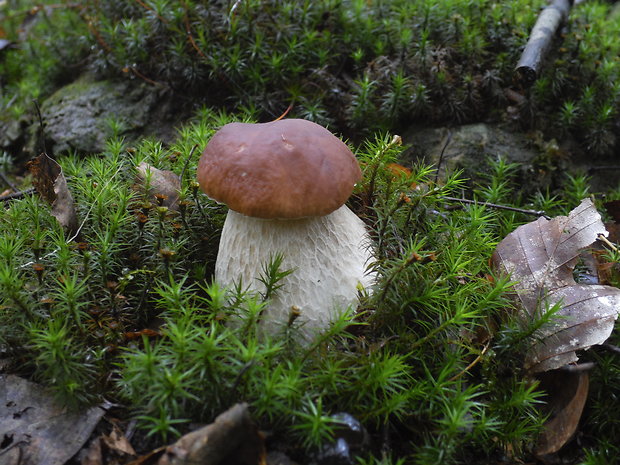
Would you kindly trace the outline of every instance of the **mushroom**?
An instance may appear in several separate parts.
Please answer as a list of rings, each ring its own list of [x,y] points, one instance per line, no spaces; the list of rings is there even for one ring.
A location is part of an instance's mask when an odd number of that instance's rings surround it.
[[[229,210],[222,230],[215,270],[215,281],[228,288],[239,282],[258,293],[265,287],[259,280],[265,265],[277,254],[283,254],[281,270],[294,270],[280,282],[282,286],[271,300],[261,317],[261,328],[272,334],[288,322],[293,311],[299,314],[303,335],[311,339],[313,333],[326,328],[339,312],[357,306],[359,287],[367,288],[373,283],[374,275],[366,271],[372,255],[371,241],[364,224],[345,204],[361,174],[357,161],[347,145],[325,128],[309,121],[298,119],[287,119],[266,123],[231,123],[224,126],[209,141],[198,164],[197,179],[202,190],[211,198],[228,206]]]

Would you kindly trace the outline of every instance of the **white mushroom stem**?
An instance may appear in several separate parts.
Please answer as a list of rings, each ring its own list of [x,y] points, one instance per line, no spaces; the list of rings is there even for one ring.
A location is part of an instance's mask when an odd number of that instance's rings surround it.
[[[371,242],[363,222],[345,205],[326,216],[287,220],[254,218],[229,210],[222,232],[214,279],[221,285],[231,287],[241,280],[243,287],[258,292],[265,292],[264,284],[258,280],[265,266],[279,253],[284,256],[280,270],[295,270],[280,282],[283,286],[277,292],[262,315],[261,324],[267,332],[273,332],[286,325],[292,309],[297,307],[301,314],[299,318],[305,336],[311,337],[314,332],[325,329],[336,316],[350,306],[357,307],[359,287],[367,288],[374,282],[374,274],[365,272],[372,256]]]

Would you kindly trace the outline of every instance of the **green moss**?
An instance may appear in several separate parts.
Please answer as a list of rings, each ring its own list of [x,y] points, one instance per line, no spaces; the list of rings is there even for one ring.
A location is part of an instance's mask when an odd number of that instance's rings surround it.
[[[43,382],[70,406],[87,405],[108,398],[133,407],[122,414],[135,420],[157,442],[185,432],[190,421],[207,422],[235,401],[248,401],[260,427],[270,431],[302,462],[334,433],[332,414],[345,410],[360,419],[371,434],[373,446],[366,463],[486,463],[511,453],[514,460],[528,461],[544,416],[538,407],[544,393],[521,370],[526,338],[539,321],[525,326],[512,317],[508,282],[493,276],[487,262],[497,242],[530,216],[485,206],[485,200],[563,214],[588,191],[585,177],[572,177],[557,197],[543,192],[531,199],[514,199],[513,166],[499,160],[488,165],[488,182],[472,193],[479,204],[453,206],[445,198],[461,196],[464,181],[458,173],[437,184],[433,167],[417,166],[401,177],[393,172],[402,148],[387,134],[367,137],[356,149],[365,174],[349,204],[367,223],[377,247],[377,288],[364,298],[358,313],[346,313],[310,347],[296,346],[294,324],[274,338],[259,338],[253,316],[269,303],[263,296],[222,289],[211,281],[225,209],[202,195],[192,181],[199,150],[218,127],[232,120],[271,119],[293,102],[293,113],[361,135],[418,121],[461,122],[497,115],[505,106],[501,90],[511,82],[512,69],[543,1],[415,1],[227,2],[206,8],[199,1],[85,2],[84,9],[54,8],[32,31],[33,43],[9,52],[0,66],[4,77],[2,100],[16,116],[26,110],[30,98],[48,95],[70,70],[64,65],[79,57],[101,74],[161,82],[199,102],[208,99],[219,107],[253,108],[238,116],[205,108],[179,132],[178,141],[169,148],[150,138],[129,147],[120,137],[122,122],[111,122],[112,136],[104,153],[88,157],[66,156],[60,160],[78,208],[80,234],[69,239],[37,195],[12,201],[0,216],[0,346],[13,363],[10,369]],[[526,93],[520,121],[534,126],[549,119],[548,130],[557,130],[558,121],[594,152],[605,153],[616,145],[610,132],[617,119],[617,45],[611,39],[619,26],[604,4],[593,1],[575,9],[565,43],[534,88]],[[618,437],[613,399],[618,396],[617,364],[611,354],[589,353],[600,368],[593,377],[593,397],[581,428],[590,451],[584,459],[588,463]],[[180,211],[174,215],[135,182],[135,167],[142,162],[183,175]],[[225,323],[232,313],[248,315],[247,324],[237,332]],[[264,279],[276,293],[279,271],[275,262]],[[16,15],[5,30],[14,41],[21,21]],[[66,43],[66,54],[55,52]]]
[[[458,194],[464,181],[457,175],[436,185],[432,167],[417,166],[408,174],[395,175],[393,165],[403,148],[387,134],[368,141],[356,150],[365,174],[349,204],[367,222],[376,245],[378,283],[373,293],[364,297],[358,313],[345,313],[309,347],[296,345],[294,322],[272,337],[258,337],[255,315],[270,303],[268,293],[249,295],[240,288],[226,290],[211,281],[224,209],[199,192],[191,179],[197,160],[195,145],[202,146],[218,126],[237,118],[204,109],[193,122],[179,130],[179,141],[169,149],[149,138],[130,148],[118,139],[111,139],[104,154],[81,159],[71,156],[60,159],[78,207],[80,233],[68,239],[46,207],[36,196],[13,201],[0,217],[0,343],[18,371],[47,385],[68,405],[92,404],[105,397],[133,407],[122,414],[137,420],[155,442],[169,439],[186,431],[189,422],[208,422],[233,402],[248,401],[259,427],[273,431],[274,442],[285,437],[290,452],[302,461],[330,438],[335,428],[331,415],[344,410],[358,418],[371,434],[374,454],[379,454],[386,433],[399,438],[391,447],[393,459],[421,463],[482,463],[509,451],[518,459],[527,459],[545,416],[538,409],[542,394],[521,369],[526,339],[537,322],[525,327],[511,317],[507,280],[490,278],[489,257],[502,236],[530,218],[519,213],[487,208],[481,204],[454,209],[442,199]],[[180,211],[175,214],[158,205],[145,186],[135,185],[135,166],[142,162],[183,174]],[[510,202],[512,167],[500,160],[489,168],[489,188],[476,193],[480,199]],[[263,281],[277,294],[282,273],[276,262],[266,267]],[[248,316],[241,328],[234,329],[225,323],[232,313]],[[591,413],[597,422],[611,411],[602,406]],[[569,194],[574,195],[582,183],[572,182]],[[558,199],[556,208],[568,205]]]
[[[357,137],[379,129],[397,131],[415,121],[461,123],[501,117],[508,106],[502,90],[514,86],[513,71],[543,0],[512,0],[507,2],[402,0],[377,2],[324,0],[313,2],[286,1],[218,2],[205,7],[200,2],[155,0],[143,3],[126,0],[84,2],[82,8],[51,8],[38,13],[31,38],[19,51],[11,50],[3,64],[9,88],[24,96],[14,103],[14,112],[24,112],[29,98],[48,95],[50,82],[75,73],[77,63],[106,76],[115,76],[167,87],[192,100],[231,108],[245,106],[259,109],[259,119],[274,119],[292,105],[291,115],[303,116]],[[574,134],[587,149],[598,154],[611,154],[617,142],[612,128],[618,117],[618,47],[615,41],[620,23],[606,2],[592,1],[573,7],[566,34],[554,46],[541,78],[532,91],[524,91],[518,121],[523,125]],[[13,19],[10,30],[16,31],[20,21]]]
[[[2,89],[0,93],[0,106],[6,105],[16,119],[31,109],[33,99],[42,99],[60,85],[75,78],[84,69],[89,42],[86,38],[88,27],[80,15],[81,10],[75,5],[54,2],[49,0],[38,2],[5,2],[0,7],[0,20],[2,20],[2,33],[4,38],[14,43],[14,46],[2,51],[0,62],[0,74],[3,78],[0,82]]]

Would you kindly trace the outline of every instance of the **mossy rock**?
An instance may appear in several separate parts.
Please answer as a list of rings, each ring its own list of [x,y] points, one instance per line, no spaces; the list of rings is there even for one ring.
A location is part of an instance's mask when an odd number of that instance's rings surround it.
[[[120,124],[120,135],[130,140],[149,132],[162,132],[152,128],[155,113],[159,112],[166,93],[145,83],[138,83],[127,80],[116,81],[108,80],[98,81],[88,76],[84,76],[57,91],[46,100],[42,106],[45,139],[48,147],[55,153],[74,150],[87,153],[96,153],[105,150],[105,141],[112,133],[109,122],[113,119]]]
[[[412,164],[422,161],[439,167],[439,177],[444,180],[447,174],[460,170],[472,187],[486,184],[485,169],[491,160],[496,160],[501,157],[507,162],[519,165],[516,181],[518,194],[527,197],[539,191],[560,189],[567,175],[587,174],[592,192],[605,192],[615,188],[620,180],[620,170],[601,169],[606,166],[615,164],[613,159],[597,159],[583,149],[573,137],[567,135],[559,142],[555,139],[546,139],[540,131],[522,132],[515,132],[500,124],[477,123],[452,127],[413,127],[403,135],[403,140],[411,146],[402,156],[403,164]]]
[[[553,160],[543,163],[548,156],[543,143],[524,133],[515,133],[495,124],[478,123],[453,127],[425,128],[413,128],[404,135],[404,141],[412,146],[403,154],[404,162],[411,164],[421,160],[439,167],[439,178],[445,178],[447,174],[460,170],[471,186],[482,185],[486,182],[484,172],[490,161],[502,158],[509,163],[516,163],[520,167],[517,174],[521,192],[528,193],[551,186],[559,168]]]

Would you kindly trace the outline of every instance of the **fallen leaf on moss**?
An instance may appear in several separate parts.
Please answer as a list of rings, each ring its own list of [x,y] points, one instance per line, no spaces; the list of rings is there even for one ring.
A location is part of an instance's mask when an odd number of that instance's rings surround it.
[[[96,437],[90,444],[87,448],[81,450],[79,454],[80,460],[80,465],[104,465],[102,448],[100,437]]]
[[[560,309],[551,323],[542,327],[534,334],[532,347],[526,356],[525,368],[533,373],[555,369],[577,360],[576,351],[587,349],[593,345],[602,344],[610,335],[620,308],[620,289],[610,286],[577,284],[573,277],[573,270],[577,262],[580,251],[593,243],[599,234],[608,235],[598,213],[590,198],[585,200],[567,216],[560,216],[549,220],[541,218],[518,228],[501,241],[493,254],[492,263],[495,270],[509,274],[515,283],[514,288],[516,299],[523,317],[531,320],[555,304],[560,304]]]
[[[539,438],[535,453],[540,458],[558,452],[573,436],[577,429],[588,394],[589,388],[589,374],[583,371],[573,372],[559,370],[541,374],[541,384],[544,390],[549,393],[549,399],[546,406],[549,417]]]
[[[113,424],[112,431],[108,434],[102,434],[92,440],[88,447],[82,450],[79,455],[80,465],[127,465],[129,460],[136,456],[136,452],[125,435],[116,424]]]
[[[129,441],[119,428],[115,424],[112,430],[109,435],[102,435],[101,440],[106,446],[108,450],[120,455],[135,456],[136,453]]]
[[[149,191],[148,192],[149,196],[153,197],[155,202],[175,211],[178,210],[179,193],[181,185],[179,176],[171,171],[157,169],[145,162],[141,162],[136,168],[138,177],[138,183],[143,187],[148,182]]]
[[[237,404],[217,417],[213,423],[183,436],[175,443],[167,447],[165,453],[158,461],[158,465],[179,465],[191,463],[217,465],[233,464],[242,465],[264,465],[266,461],[266,454],[262,436],[252,421],[247,404]]]
[[[71,412],[59,404],[42,386],[12,375],[0,376],[0,434],[1,446],[0,463],[8,465],[62,465],[75,455],[87,440],[105,412],[101,407],[94,407],[76,412]]]
[[[77,215],[73,198],[68,188],[68,186],[59,164],[44,153],[28,162],[27,166],[32,176],[32,182],[37,192],[52,208],[51,213],[66,231],[70,234],[77,232],[78,226]]]

